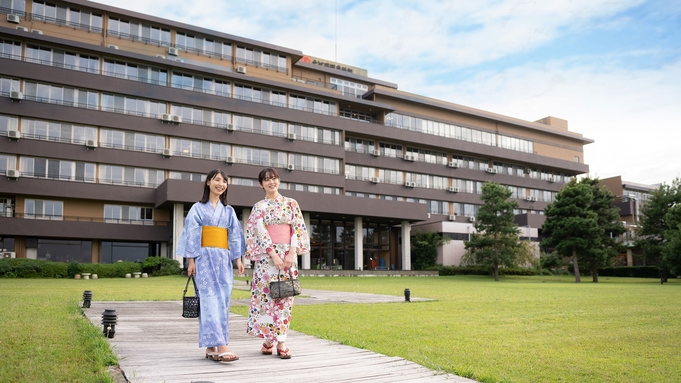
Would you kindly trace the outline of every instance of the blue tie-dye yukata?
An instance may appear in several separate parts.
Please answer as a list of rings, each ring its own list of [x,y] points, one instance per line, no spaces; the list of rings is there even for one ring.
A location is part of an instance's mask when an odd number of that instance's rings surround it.
[[[229,327],[228,323],[230,304],[230,299],[233,286],[233,271],[232,262],[242,256],[246,249],[244,236],[241,224],[231,206],[225,206],[219,202],[214,210],[210,202],[206,203],[196,202],[188,212],[183,230],[178,243],[177,255],[187,258],[195,258],[196,274],[195,278],[200,298],[199,335],[199,347],[217,347],[229,344]],[[227,228],[229,250],[215,247],[201,247],[202,226],[214,226]]]

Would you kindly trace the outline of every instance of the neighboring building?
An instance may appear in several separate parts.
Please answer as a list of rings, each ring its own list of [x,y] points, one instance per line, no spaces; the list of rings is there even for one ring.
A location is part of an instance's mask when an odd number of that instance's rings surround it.
[[[300,258],[301,268],[381,268],[410,269],[410,236],[413,224],[426,224],[456,238],[467,233],[480,202],[481,184],[489,180],[508,186],[519,203],[518,217],[530,228],[540,227],[533,222],[569,178],[589,171],[583,160],[583,146],[594,141],[568,130],[567,121],[549,116],[534,123],[404,92],[392,83],[368,77],[363,69],[304,56],[300,51],[82,0],[66,1],[4,0],[0,28],[0,156],[0,248],[19,257],[68,261],[112,263],[121,260],[141,261],[148,256],[174,257],[174,247],[190,205],[201,197],[203,174],[220,167],[230,175],[229,201],[244,222],[252,205],[264,195],[257,184],[257,174],[265,165],[281,169],[281,193],[299,200],[312,235],[312,252]],[[458,247],[443,258],[443,264],[457,264]]]
[[[634,245],[636,238],[636,233],[637,225],[641,217],[641,212],[647,201],[650,200],[652,192],[660,187],[660,184],[652,185],[648,185],[630,182],[621,180],[621,175],[600,180],[600,184],[610,191],[615,197],[615,204],[620,210],[619,212],[621,220],[627,230],[625,234],[621,237],[627,247],[626,253],[620,254],[620,263],[630,266],[636,266],[646,264],[641,260],[636,257],[637,250]]]

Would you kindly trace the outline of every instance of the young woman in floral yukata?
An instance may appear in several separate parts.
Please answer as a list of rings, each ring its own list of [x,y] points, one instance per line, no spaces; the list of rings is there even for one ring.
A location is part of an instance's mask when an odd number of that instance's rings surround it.
[[[245,240],[241,225],[232,207],[227,204],[227,176],[224,171],[217,169],[207,173],[202,200],[192,206],[185,220],[185,224],[178,242],[177,254],[189,259],[187,272],[189,276],[195,276],[200,302],[199,331],[199,347],[206,347],[206,358],[222,362],[231,362],[240,358],[228,348],[229,338],[229,323],[230,299],[233,286],[233,262],[235,262],[240,276],[245,271],[240,257],[245,253]]]
[[[269,282],[298,277],[297,262],[297,255],[309,252],[309,237],[300,208],[296,200],[282,196],[279,192],[280,176],[274,168],[267,168],[260,172],[258,180],[260,187],[264,189],[266,194],[265,198],[254,205],[248,221],[246,238],[247,250],[246,257],[252,261],[254,265],[250,307],[246,333],[265,339],[260,352],[266,355],[271,355],[275,343],[277,343],[277,355],[283,359],[291,359],[291,352],[286,346],[287,333],[291,319],[291,314],[294,298],[290,297],[274,300],[269,295]]]

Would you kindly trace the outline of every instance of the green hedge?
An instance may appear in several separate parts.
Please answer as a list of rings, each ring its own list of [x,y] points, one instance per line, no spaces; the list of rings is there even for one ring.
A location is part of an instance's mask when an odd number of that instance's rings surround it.
[[[96,274],[101,278],[124,278],[126,274],[136,272],[142,272],[142,264],[135,262],[119,262],[112,264],[88,264],[72,262],[66,263],[41,260],[36,260],[21,258],[13,259],[0,259],[0,278],[71,278],[78,273],[87,273]]]
[[[437,270],[440,276],[451,275],[492,275],[492,271],[485,267],[474,266],[470,267],[444,266],[429,267],[427,270]],[[499,275],[539,275],[546,274],[545,271],[527,268],[499,268]]]
[[[598,275],[601,276],[624,277],[649,278],[660,278],[660,269],[656,266],[612,266],[614,267],[609,267],[598,269]],[[669,274],[669,277],[675,277],[677,276]]]

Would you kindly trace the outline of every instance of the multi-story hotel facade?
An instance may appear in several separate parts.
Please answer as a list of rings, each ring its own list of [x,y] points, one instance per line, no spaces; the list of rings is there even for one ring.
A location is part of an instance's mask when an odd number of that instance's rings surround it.
[[[451,236],[457,244],[442,254],[441,264],[456,264],[463,251],[462,245],[481,203],[479,190],[486,180],[509,186],[521,206],[516,215],[520,226],[536,230],[541,225],[542,211],[569,178],[589,171],[583,157],[583,146],[594,141],[568,130],[566,121],[552,116],[531,122],[400,91],[397,84],[369,77],[363,69],[307,56],[300,51],[87,1],[1,0],[0,11],[0,249],[7,256],[64,261],[109,263],[121,260],[140,261],[149,256],[175,257],[174,248],[188,208],[201,197],[205,173],[219,167],[230,175],[228,200],[244,223],[253,204],[264,196],[256,181],[260,169],[270,166],[280,169],[282,194],[299,200],[312,237],[312,251],[299,259],[301,268],[384,269],[410,270],[410,237],[419,226]]]

